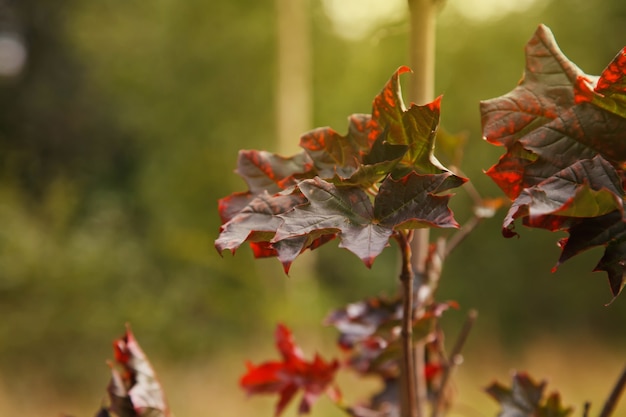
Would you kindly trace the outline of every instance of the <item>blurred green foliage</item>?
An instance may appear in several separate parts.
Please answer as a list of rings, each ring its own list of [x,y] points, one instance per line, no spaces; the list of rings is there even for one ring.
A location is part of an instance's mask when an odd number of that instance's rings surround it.
[[[393,248],[386,251],[369,272],[355,257],[330,245],[318,250],[317,282],[297,293],[298,275],[285,280],[275,260],[253,261],[249,250],[221,259],[212,247],[219,227],[216,199],[246,187],[233,171],[238,148],[276,149],[274,138],[275,23],[272,0],[190,1],[160,0],[147,2],[58,0],[54,2],[0,1],[0,24],[21,34],[28,51],[28,62],[20,75],[0,80],[0,223],[0,372],[32,372],[51,376],[69,390],[93,380],[92,374],[110,353],[108,342],[122,332],[125,321],[131,322],[144,347],[163,361],[182,362],[214,353],[238,343],[252,343],[258,333],[269,334],[277,318],[307,326],[321,320],[327,308],[381,292],[394,293],[397,262]],[[555,235],[521,229],[521,239],[504,240],[500,235],[501,214],[486,222],[452,255],[444,271],[441,295],[482,312],[478,336],[515,345],[533,334],[552,333],[624,341],[623,324],[626,314],[624,294],[608,309],[601,305],[611,297],[604,276],[590,273],[598,253],[572,260],[552,276],[549,271],[558,257]],[[436,92],[444,94],[442,123],[450,132],[465,131],[469,137],[463,169],[485,196],[502,195],[482,172],[495,162],[502,151],[481,141],[478,102],[513,89],[523,70],[523,46],[540,22],[550,26],[566,55],[588,73],[598,74],[626,42],[626,4],[621,0],[605,1],[601,6],[581,0],[554,0],[493,20],[471,20],[460,13],[453,0],[449,0],[439,19]],[[364,39],[348,40],[337,36],[321,2],[312,0],[315,126],[329,125],[345,133],[349,113],[369,112],[372,99],[395,69],[406,62],[406,26],[402,20],[382,23]],[[461,191],[452,206],[461,222],[469,216],[469,198]]]

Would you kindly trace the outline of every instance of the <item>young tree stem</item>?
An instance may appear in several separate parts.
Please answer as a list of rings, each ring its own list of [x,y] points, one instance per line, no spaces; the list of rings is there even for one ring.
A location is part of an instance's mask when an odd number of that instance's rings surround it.
[[[412,320],[413,316],[413,273],[411,259],[411,242],[413,235],[413,231],[400,231],[395,236],[400,248],[401,254],[401,268],[400,279],[402,287],[403,309],[401,334],[403,359],[401,368],[402,393],[401,409],[403,417],[419,417],[417,399],[415,395],[416,390],[415,369],[413,350]]]
[[[409,102],[419,104],[425,104],[433,100],[434,96],[435,53],[435,24],[438,0],[408,0],[410,25],[409,53],[409,64],[414,72],[412,77],[408,94]],[[418,342],[412,350],[416,362],[412,372],[416,385],[412,395],[417,397],[409,403],[415,403],[416,410],[402,410],[402,417],[416,416],[421,417],[425,415],[424,408],[427,401],[427,392],[424,368],[425,353],[423,342]],[[428,285],[424,283],[429,242],[429,230],[425,228],[416,230],[414,238],[412,265],[418,279],[415,290],[419,293],[421,285]],[[424,306],[418,306],[414,307],[417,314]]]

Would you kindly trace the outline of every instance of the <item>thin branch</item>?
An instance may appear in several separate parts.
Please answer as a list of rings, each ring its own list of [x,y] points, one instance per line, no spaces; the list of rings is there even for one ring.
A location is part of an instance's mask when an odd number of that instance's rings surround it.
[[[613,389],[608,397],[600,414],[599,417],[609,417],[613,412],[626,385],[626,366],[622,371],[622,372],[618,380],[614,386]]]
[[[439,389],[437,395],[436,403],[432,411],[432,416],[437,417],[442,416],[445,396],[443,394],[453,371],[462,361],[461,352],[477,318],[478,312],[472,309],[468,313],[466,320],[460,332],[451,352],[449,361],[443,373]]]
[[[411,240],[413,236],[413,231],[401,232],[395,233],[395,237],[400,247],[402,257],[402,261],[400,279],[402,286],[403,310],[401,335],[402,339],[403,358],[402,367],[402,376],[404,379],[404,386],[405,390],[403,397],[405,400],[402,405],[406,405],[407,415],[411,417],[418,417],[417,397],[415,396],[416,388],[415,368],[413,352],[412,322],[413,314],[413,272],[411,260]]]
[[[472,232],[480,222],[483,219],[477,216],[472,216],[455,234],[451,236],[447,243],[443,256],[444,259]]]
[[[482,197],[472,182],[469,181],[462,185],[464,186],[461,188],[469,195],[473,202],[474,206],[478,206],[482,205],[483,201]],[[457,168],[453,172],[458,175],[465,177],[467,177],[461,169]]]

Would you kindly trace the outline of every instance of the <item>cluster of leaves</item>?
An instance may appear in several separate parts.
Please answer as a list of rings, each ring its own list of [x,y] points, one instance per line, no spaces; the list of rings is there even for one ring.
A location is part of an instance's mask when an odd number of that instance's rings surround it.
[[[289,158],[263,151],[240,151],[236,172],[246,181],[249,190],[228,196],[218,201],[222,224],[215,246],[219,252],[234,251],[248,241],[255,257],[277,256],[287,273],[293,260],[306,249],[314,249],[335,238],[370,267],[392,236],[405,243],[406,230],[424,227],[458,227],[443,193],[467,181],[445,168],[433,155],[440,114],[440,98],[422,106],[404,107],[398,77],[409,69],[403,66],[396,71],[373,102],[371,115],[356,114],[349,117],[348,134],[341,135],[330,128],[318,128],[301,136],[302,152]],[[526,226],[569,232],[569,238],[561,240],[561,262],[590,247],[604,245],[607,250],[595,269],[608,271],[613,296],[617,296],[624,285],[626,262],[626,223],[624,219],[624,192],[626,153],[626,47],[598,78],[583,73],[560,52],[550,31],[541,25],[526,47],[527,59],[525,76],[516,89],[503,96],[481,103],[484,138],[494,144],[506,147],[507,151],[487,173],[513,202],[502,227],[505,237],[515,236],[514,221],[521,218]],[[410,304],[401,304],[398,299],[372,298],[333,312],[325,322],[340,329],[339,346],[349,354],[346,365],[363,375],[376,375],[384,380],[384,391],[372,398],[372,409],[345,408],[351,416],[380,415],[383,403],[392,403],[396,414],[400,403],[398,390],[400,347],[399,336],[403,311],[410,311]],[[293,341],[288,329],[279,325],[275,336],[282,361],[272,361],[256,366],[250,364],[240,383],[250,394],[273,393],[280,395],[275,414],[280,414],[300,389],[305,391],[298,411],[308,412],[313,402],[325,391],[339,404],[341,395],[331,382],[340,363],[316,358],[308,363]],[[545,416],[566,417],[571,411],[562,407],[556,393],[542,403],[544,384],[536,384],[525,374],[516,374],[511,390],[495,383],[486,390],[504,407],[501,416]],[[447,373],[436,386],[432,377],[449,368],[436,328],[436,320],[451,303],[437,304],[431,297],[411,323],[404,322],[416,338],[431,344],[426,361],[426,377],[437,396],[434,411],[440,412]]]
[[[626,224],[624,216],[624,190],[626,154],[626,47],[620,52],[599,77],[587,75],[563,55],[549,29],[541,25],[526,46],[526,67],[524,77],[517,87],[505,95],[481,103],[483,134],[486,140],[497,145],[505,146],[507,151],[487,173],[513,202],[503,224],[503,236],[510,237],[516,235],[513,222],[521,217],[524,225],[555,231],[567,231],[570,236],[559,241],[562,252],[557,266],[580,252],[595,246],[606,246],[605,253],[594,270],[607,272],[613,297],[617,297],[626,281]]]
[[[390,298],[376,297],[349,304],[345,307],[331,312],[325,320],[325,324],[333,325],[339,332],[338,345],[348,355],[346,366],[361,375],[379,377],[383,385],[383,390],[371,398],[368,409],[378,411],[388,411],[393,409],[398,413],[400,402],[399,383],[402,352],[401,342],[402,300],[398,297]],[[412,336],[414,341],[422,341],[426,343],[425,377],[429,390],[437,390],[435,379],[448,364],[442,349],[440,334],[437,323],[443,312],[451,307],[458,308],[455,302],[431,303],[426,310],[415,317],[412,323]],[[363,407],[354,407],[351,412],[355,415],[362,415]]]
[[[225,250],[234,251],[248,240],[256,257],[277,256],[287,273],[293,260],[306,249],[314,249],[336,237],[340,239],[340,246],[354,253],[369,267],[397,231],[425,227],[459,227],[448,207],[449,196],[440,194],[467,181],[443,167],[433,154],[440,113],[440,98],[424,106],[413,105],[406,109],[401,96],[399,75],[408,71],[408,67],[400,67],[374,100],[371,115],[355,114],[349,117],[348,134],[341,135],[329,127],[319,128],[304,134],[300,139],[301,153],[288,158],[264,151],[240,150],[236,172],[248,183],[248,191],[233,194],[218,201],[222,224],[215,246],[221,254]]]
[[[247,363],[247,370],[240,380],[240,385],[249,394],[277,394],[279,398],[275,410],[275,416],[281,414],[300,390],[303,394],[298,409],[299,414],[308,413],[321,394],[326,393],[330,399],[352,416],[372,415],[383,410],[398,412],[400,403],[399,385],[401,356],[400,335],[402,304],[400,299],[372,298],[365,301],[354,303],[332,312],[324,322],[339,329],[338,346],[349,356],[341,365],[356,372],[362,376],[375,376],[381,378],[383,390],[372,397],[367,406],[344,407],[341,392],[333,382],[340,365],[338,360],[327,361],[316,354],[312,361],[307,361],[292,337],[291,331],[285,325],[278,325],[275,334],[276,346],[283,359],[265,362],[258,365]],[[450,302],[433,306],[413,322],[413,336],[415,340],[428,339],[434,353],[440,346],[440,340],[436,339],[436,322],[443,312],[451,306],[456,307],[456,303]],[[426,364],[425,377],[430,384],[445,365],[441,356],[432,354]]]

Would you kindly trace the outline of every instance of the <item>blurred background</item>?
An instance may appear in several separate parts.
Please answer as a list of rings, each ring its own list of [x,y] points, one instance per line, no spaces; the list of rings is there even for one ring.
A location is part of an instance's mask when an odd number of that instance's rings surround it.
[[[395,247],[388,248],[368,271],[355,256],[331,243],[295,263],[289,278],[284,276],[276,259],[254,261],[248,248],[220,257],[212,246],[220,225],[216,199],[247,188],[234,171],[238,149],[251,148],[293,153],[299,137],[292,129],[328,126],[345,133],[349,113],[370,112],[371,102],[395,69],[408,61],[405,0],[310,0],[281,26],[293,4],[285,0],[175,1],[0,0],[0,415],[92,415],[100,405],[109,376],[105,360],[112,357],[111,340],[122,335],[127,321],[156,367],[177,416],[272,415],[273,398],[247,400],[237,384],[245,359],[257,362],[275,357],[272,334],[277,321],[288,325],[307,354],[337,355],[334,330],[319,325],[329,310],[370,295],[396,293],[397,260]],[[466,365],[458,372],[459,415],[494,415],[496,407],[480,390],[495,378],[508,382],[510,369],[527,369],[563,391],[566,403],[581,407],[584,400],[593,400],[597,410],[623,365],[626,313],[624,294],[607,308],[610,292],[605,274],[591,272],[602,253],[601,248],[577,257],[550,274],[559,254],[557,235],[518,227],[522,238],[506,240],[500,236],[503,212],[483,223],[453,254],[445,266],[440,298],[458,300],[462,309],[448,313],[443,322],[451,342],[470,307],[481,314],[465,350]],[[580,0],[447,0],[438,17],[436,94],[443,94],[442,125],[449,131],[468,135],[462,170],[484,196],[498,197],[502,194],[483,173],[503,151],[481,140],[478,101],[507,93],[520,79],[524,64],[523,47],[540,22],[549,25],[564,53],[588,74],[598,74],[626,43],[626,1],[608,0],[598,3]],[[452,205],[460,223],[469,218],[468,196],[460,189]],[[341,416],[326,400],[315,415]],[[349,402],[377,387],[372,383],[361,390],[348,391]],[[278,58],[290,47],[296,64]],[[285,103],[292,103],[294,114],[285,113]]]

